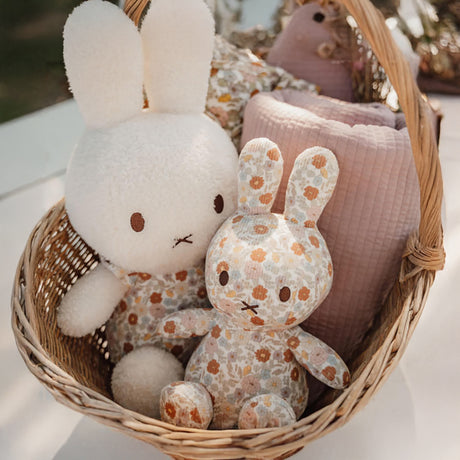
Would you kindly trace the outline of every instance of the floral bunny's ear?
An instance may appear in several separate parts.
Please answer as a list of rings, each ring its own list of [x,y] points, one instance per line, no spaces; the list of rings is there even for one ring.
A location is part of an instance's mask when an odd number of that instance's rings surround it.
[[[203,113],[205,108],[214,42],[214,20],[208,7],[203,0],[154,0],[151,5],[142,24],[141,33],[143,41],[146,71],[145,82],[145,87],[151,110],[156,112],[175,113]]]
[[[314,147],[304,151],[296,160],[292,172],[290,176],[286,194],[285,209],[285,217],[289,220],[303,225],[308,228],[313,228],[332,195],[338,179],[339,169],[336,157],[330,150],[320,147]]]
[[[247,214],[257,214],[270,213],[271,208],[275,199],[281,179],[283,171],[283,160],[277,145],[268,139],[264,138],[257,138],[247,143],[240,154],[239,163],[239,183],[238,202],[239,210]]]
[[[75,8],[67,20],[64,29],[64,58],[66,71],[70,86],[87,126],[97,128],[109,125],[131,117],[140,112],[143,106],[143,62],[141,38],[133,22],[116,6],[108,2],[97,0],[90,0]]]

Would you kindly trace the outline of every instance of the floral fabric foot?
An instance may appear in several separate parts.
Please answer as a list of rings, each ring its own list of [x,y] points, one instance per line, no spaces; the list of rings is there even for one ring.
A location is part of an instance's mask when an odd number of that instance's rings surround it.
[[[242,408],[239,417],[238,425],[240,429],[268,428],[284,426],[295,423],[296,417],[292,408],[285,400],[274,394],[265,394],[256,396],[247,401]]]
[[[208,392],[203,385],[196,383],[182,381],[173,383],[165,387],[162,391],[160,401],[160,407],[161,419],[165,422],[180,426],[192,428],[207,429],[213,417],[213,407],[211,398]]]

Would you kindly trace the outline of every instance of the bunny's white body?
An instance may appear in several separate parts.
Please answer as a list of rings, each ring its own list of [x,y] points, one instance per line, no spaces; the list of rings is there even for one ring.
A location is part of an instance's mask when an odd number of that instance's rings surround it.
[[[173,355],[153,347],[136,350],[142,345],[157,345],[171,351],[175,344],[155,339],[149,334],[163,315],[179,309],[207,304],[204,288],[204,259],[209,242],[219,226],[235,209],[237,190],[237,153],[229,138],[219,125],[203,114],[204,110],[213,47],[214,25],[211,14],[202,0],[158,0],[152,4],[140,30],[115,5],[98,0],[90,0],[77,7],[68,19],[64,31],[64,57],[70,85],[88,128],[74,151],[67,171],[66,190],[66,207],[71,223],[84,240],[99,253],[102,263],[76,283],[63,299],[58,315],[58,323],[65,334],[78,337],[90,333],[107,322],[109,350],[115,363],[124,354],[135,349],[115,367],[111,386],[116,400],[127,407],[157,417],[159,391],[167,381],[176,380],[184,371]],[[190,340],[181,342],[183,359],[195,344]],[[144,110],[144,87],[150,107]]]

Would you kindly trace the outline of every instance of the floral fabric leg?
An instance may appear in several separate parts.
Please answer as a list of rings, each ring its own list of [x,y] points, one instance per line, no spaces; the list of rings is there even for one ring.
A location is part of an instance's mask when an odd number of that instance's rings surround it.
[[[198,383],[180,381],[173,383],[165,387],[162,391],[160,401],[160,407],[161,419],[166,422],[179,426],[193,428],[207,429],[213,417],[213,405],[210,395],[204,386]]]
[[[243,406],[240,412],[238,424],[240,429],[267,428],[285,426],[296,422],[296,417],[292,407],[283,399],[277,395],[273,394],[266,394],[256,396],[248,400]]]

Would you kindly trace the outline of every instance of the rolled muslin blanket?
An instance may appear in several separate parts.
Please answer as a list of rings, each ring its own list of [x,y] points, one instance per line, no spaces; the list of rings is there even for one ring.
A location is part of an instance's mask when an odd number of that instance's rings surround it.
[[[398,275],[402,255],[409,235],[418,227],[420,212],[419,186],[407,130],[390,110],[381,104],[354,104],[299,91],[284,90],[258,94],[249,101],[245,113],[241,145],[256,137],[267,137],[278,144],[282,152],[285,164],[282,182],[272,210],[278,213],[283,212],[287,183],[296,157],[308,147],[322,146],[334,151],[339,163],[340,173],[335,192],[320,218],[318,226],[326,241],[331,253],[334,269],[334,279],[331,293],[303,325],[305,329],[330,345],[346,360],[350,358],[357,346],[363,339]]]

